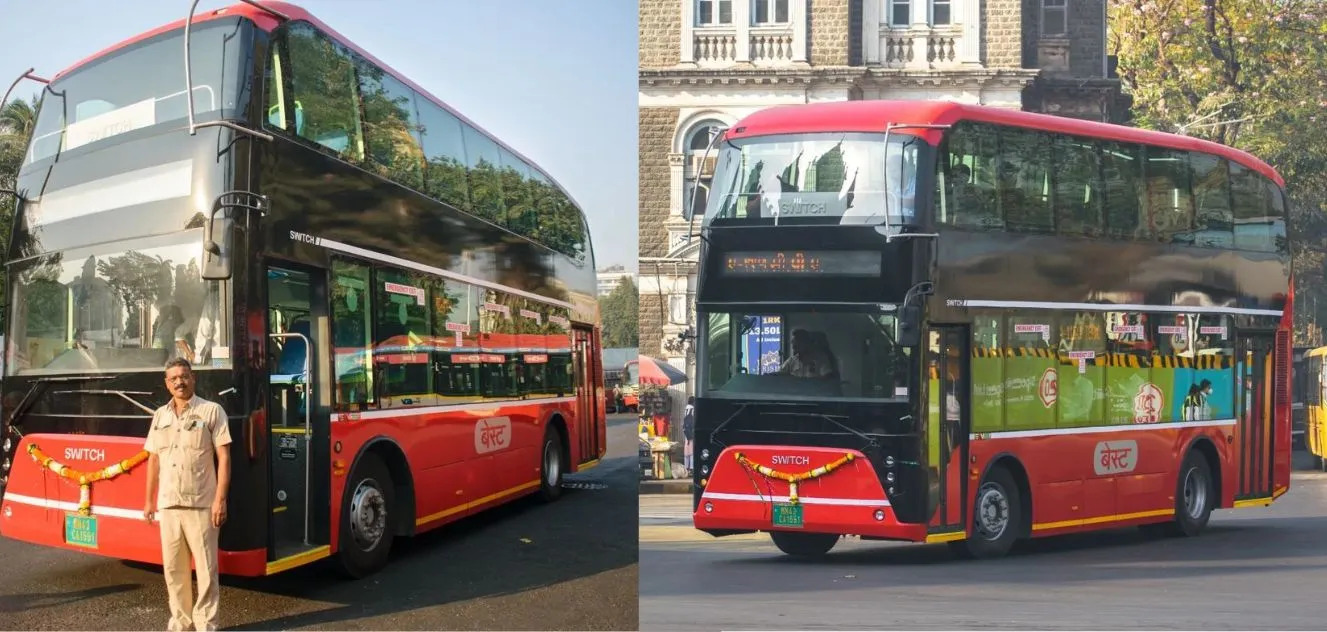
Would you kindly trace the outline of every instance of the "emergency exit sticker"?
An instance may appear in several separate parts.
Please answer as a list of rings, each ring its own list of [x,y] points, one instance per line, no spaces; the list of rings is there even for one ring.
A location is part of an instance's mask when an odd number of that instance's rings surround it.
[[[1031,333],[1040,333],[1044,341],[1049,341],[1050,326],[1046,324],[1023,323],[1014,325],[1014,330],[1016,334]]]
[[[1174,335],[1182,337],[1186,336],[1186,328],[1182,326],[1159,326],[1157,329],[1159,335]]]
[[[1206,335],[1220,335],[1222,340],[1227,340],[1227,328],[1224,326],[1203,326],[1199,328],[1199,333]]]
[[[1086,370],[1086,361],[1095,358],[1095,352],[1091,350],[1087,350],[1085,351],[1071,351],[1067,354],[1069,358],[1077,360],[1078,368],[1080,374],[1085,374]]]
[[[385,290],[390,293],[405,295],[415,297],[417,304],[421,306],[425,304],[425,290],[422,288],[387,282],[385,285]]]

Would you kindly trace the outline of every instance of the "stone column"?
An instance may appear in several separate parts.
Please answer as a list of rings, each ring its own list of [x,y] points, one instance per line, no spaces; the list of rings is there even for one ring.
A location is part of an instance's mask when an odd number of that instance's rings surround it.
[[[929,66],[928,57],[928,50],[931,28],[929,22],[930,18],[929,11],[930,5],[929,0],[913,0],[910,4],[910,27],[909,32],[912,38],[912,62],[907,66],[924,68]]]
[[[680,35],[680,65],[695,66],[694,28],[696,19],[695,12],[695,0],[676,0],[681,2],[682,7]]]
[[[807,0],[789,0],[790,8],[789,18],[792,26],[792,54],[791,59],[792,63],[805,64],[808,60],[808,22],[806,12]]]
[[[751,39],[750,35],[751,23],[751,0],[733,0],[732,4],[733,12],[733,19],[735,30],[735,61],[739,64],[751,64]]]
[[[981,66],[980,51],[981,16],[980,9],[980,0],[952,0],[951,11],[957,17],[962,29],[962,39],[957,51],[958,61],[964,65],[975,66]]]
[[[882,5],[890,0],[863,0],[862,36],[863,40],[863,63],[868,66],[881,64],[882,60],[880,45],[880,29],[881,17],[884,13]]]

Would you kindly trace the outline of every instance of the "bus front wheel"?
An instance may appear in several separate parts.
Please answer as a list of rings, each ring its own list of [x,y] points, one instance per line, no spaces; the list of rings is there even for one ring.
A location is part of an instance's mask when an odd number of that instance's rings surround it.
[[[344,571],[353,578],[362,578],[379,570],[387,564],[393,539],[391,521],[394,517],[394,488],[389,470],[377,454],[370,453],[363,455],[352,476],[347,495],[342,504],[338,557]]]
[[[835,546],[840,537],[838,534],[815,533],[802,533],[782,531],[770,531],[771,538],[775,545],[784,553],[791,556],[813,558],[825,555]]]
[[[951,547],[962,556],[981,559],[1002,557],[1007,554],[1023,530],[1022,497],[1013,476],[1007,468],[997,466],[990,471],[977,491],[970,534],[965,540],[950,543]]]

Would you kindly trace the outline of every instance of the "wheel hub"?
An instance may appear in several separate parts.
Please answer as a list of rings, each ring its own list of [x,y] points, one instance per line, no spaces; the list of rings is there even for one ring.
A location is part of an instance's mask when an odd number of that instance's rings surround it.
[[[364,551],[372,550],[381,540],[386,530],[387,518],[385,497],[374,480],[367,479],[359,483],[352,497],[350,511],[350,524],[352,535],[357,546]]]
[[[552,486],[558,483],[560,476],[560,459],[558,455],[558,451],[554,448],[554,443],[550,441],[546,444],[544,454],[544,461],[545,481],[547,485]]]
[[[1205,480],[1195,467],[1187,471],[1183,491],[1185,511],[1190,518],[1198,519],[1206,506],[1208,487]]]
[[[1009,502],[1003,490],[998,486],[988,483],[979,490],[977,506],[977,517],[976,526],[984,539],[993,540],[999,539],[1009,524]]]

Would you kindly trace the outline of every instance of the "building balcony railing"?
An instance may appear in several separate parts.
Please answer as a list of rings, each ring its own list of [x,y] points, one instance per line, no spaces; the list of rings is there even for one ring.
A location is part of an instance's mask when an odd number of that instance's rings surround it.
[[[960,65],[963,61],[962,56],[964,31],[961,26],[894,28],[881,26],[879,38],[880,54],[878,63],[884,67],[904,69],[920,69],[941,68]]]
[[[705,27],[692,29],[693,61],[700,66],[716,67],[742,63],[764,66],[788,65],[796,60],[794,28],[790,25],[751,27],[747,29]]]

